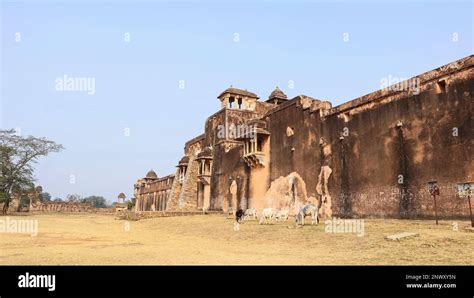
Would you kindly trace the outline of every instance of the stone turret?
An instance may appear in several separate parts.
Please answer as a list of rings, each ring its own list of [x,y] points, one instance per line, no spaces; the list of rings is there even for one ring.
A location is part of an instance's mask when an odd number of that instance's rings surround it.
[[[155,172],[152,170],[151,170],[146,174],[145,179],[148,180],[153,180],[158,179],[158,177],[156,173],[157,172]]]
[[[127,205],[125,204],[125,200],[126,196],[123,192],[119,194],[117,198],[118,198],[117,203],[115,205],[115,211],[118,212],[124,211],[127,210]]]
[[[287,95],[282,91],[280,90],[278,86],[271,92],[271,93],[266,101],[266,102],[276,104],[280,104],[284,102],[288,101]]]
[[[123,192],[118,195],[118,199],[117,202],[120,203],[124,203],[126,196]]]
[[[231,86],[222,92],[218,97],[221,102],[221,107],[224,108],[244,110],[255,111],[256,101],[258,100],[258,96],[254,93]]]

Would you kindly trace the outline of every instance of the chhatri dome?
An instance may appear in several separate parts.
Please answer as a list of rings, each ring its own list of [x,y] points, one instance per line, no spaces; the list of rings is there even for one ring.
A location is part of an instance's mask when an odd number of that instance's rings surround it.
[[[156,173],[152,170],[150,170],[146,175],[146,177],[144,178],[149,179],[157,179],[158,177]]]
[[[279,104],[288,100],[287,96],[284,92],[280,90],[278,86],[271,92],[268,99],[266,102],[277,104]]]
[[[126,196],[122,191],[118,196],[118,202],[119,204],[123,204],[125,201]]]

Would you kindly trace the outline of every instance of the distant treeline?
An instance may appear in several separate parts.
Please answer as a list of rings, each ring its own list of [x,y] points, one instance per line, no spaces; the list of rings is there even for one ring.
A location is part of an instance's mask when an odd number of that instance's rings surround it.
[[[40,198],[41,202],[59,202],[82,203],[89,203],[94,208],[106,208],[111,206],[113,205],[108,205],[106,200],[104,197],[100,196],[94,196],[96,195],[86,197],[84,198],[79,195],[75,194],[71,194],[66,196],[66,200],[58,197],[51,199],[51,195],[47,192],[43,192],[42,194],[41,192]]]

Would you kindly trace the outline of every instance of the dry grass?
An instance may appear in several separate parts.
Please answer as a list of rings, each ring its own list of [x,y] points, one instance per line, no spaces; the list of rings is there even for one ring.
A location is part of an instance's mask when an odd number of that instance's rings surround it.
[[[457,221],[460,231],[454,231],[452,227],[453,221],[441,221],[439,226],[434,225],[434,221],[365,219],[365,235],[361,237],[351,233],[339,234],[325,233],[325,224],[295,229],[290,221],[277,223],[273,225],[259,225],[254,221],[248,221],[241,225],[239,231],[234,231],[234,221],[221,215],[193,216],[149,219],[133,222],[118,220],[109,215],[87,214],[70,214],[52,213],[23,216],[10,216],[10,219],[37,219],[39,224],[39,234],[35,237],[23,234],[0,233],[0,264],[58,264],[62,265],[77,264],[236,264],[291,264],[314,265],[320,264],[351,265],[383,265],[474,264],[474,233],[466,232],[463,227],[468,226],[468,221]],[[384,240],[384,236],[403,231],[418,232],[420,236],[396,242]]]

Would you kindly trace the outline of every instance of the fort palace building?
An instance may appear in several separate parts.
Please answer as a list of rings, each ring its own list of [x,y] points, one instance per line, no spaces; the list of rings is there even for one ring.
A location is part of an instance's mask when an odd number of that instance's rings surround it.
[[[457,61],[334,107],[329,101],[302,95],[290,98],[277,87],[268,97],[260,98],[257,94],[231,86],[218,95],[220,109],[205,121],[203,133],[185,143],[183,157],[177,163],[176,172],[161,178],[152,170],[134,184],[135,211],[226,211],[230,208],[288,208],[292,213],[305,203],[314,202],[320,204],[320,214],[324,217],[383,217],[406,218],[432,217],[434,213],[433,199],[427,189],[427,182],[436,180],[441,194],[437,197],[438,215],[445,218],[469,215],[466,199],[456,196],[456,183],[474,180],[473,139],[474,56],[469,56]]]

